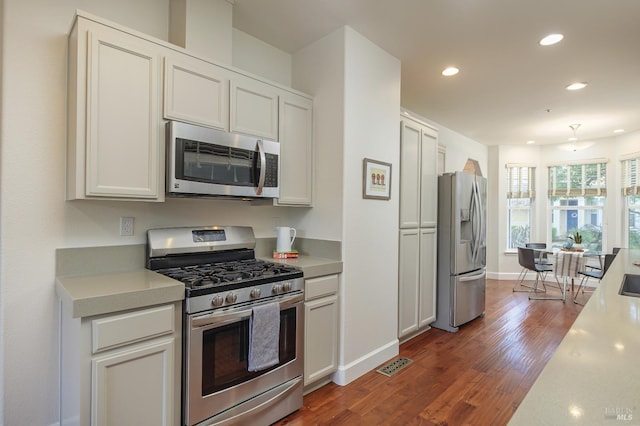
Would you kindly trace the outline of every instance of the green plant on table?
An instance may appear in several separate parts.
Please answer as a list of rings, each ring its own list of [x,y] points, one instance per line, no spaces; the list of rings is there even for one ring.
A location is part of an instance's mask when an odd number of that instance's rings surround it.
[[[583,239],[581,234],[577,231],[575,231],[575,233],[571,236],[568,237],[573,240],[575,244],[582,244]]]

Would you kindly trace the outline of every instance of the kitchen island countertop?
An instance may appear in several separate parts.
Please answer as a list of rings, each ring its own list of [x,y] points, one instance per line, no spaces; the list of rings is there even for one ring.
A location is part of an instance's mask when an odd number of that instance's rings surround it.
[[[603,279],[579,315],[510,421],[509,425],[570,425],[574,424],[623,425],[640,425],[640,298],[623,296],[619,292],[624,274],[640,274],[640,267],[633,265],[634,261],[640,260],[640,250],[621,249]],[[531,303],[559,303],[537,301]]]

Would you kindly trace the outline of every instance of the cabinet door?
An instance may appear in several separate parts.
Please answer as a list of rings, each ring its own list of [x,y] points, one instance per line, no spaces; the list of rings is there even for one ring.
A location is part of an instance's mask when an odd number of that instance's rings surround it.
[[[88,31],[87,102],[86,195],[100,197],[137,198],[164,199],[163,161],[164,149],[160,136],[159,81],[159,53],[155,45],[132,36],[101,28]]]
[[[336,371],[338,366],[337,356],[338,332],[338,311],[337,296],[333,295],[310,301],[305,303],[305,345],[304,382],[305,386]]]
[[[165,62],[164,103],[164,118],[171,119],[228,130],[229,90],[229,80],[224,70],[212,64],[186,57],[182,59],[166,57]]]
[[[92,360],[91,420],[91,426],[117,426],[130,424],[154,426],[162,425],[171,426],[174,418],[174,370],[174,362],[175,340],[171,338],[151,344],[109,354]]]
[[[416,228],[419,226],[420,207],[420,173],[421,149],[421,140],[422,128],[415,123],[404,120],[401,123],[400,175],[400,228]]]
[[[272,86],[237,74],[231,81],[230,112],[230,131],[261,137],[276,141],[278,140],[278,94]]]
[[[418,229],[413,229],[409,230],[401,230],[399,240],[399,294],[398,298],[399,306],[399,316],[398,320],[399,326],[399,337],[402,337],[418,329],[419,277],[419,265],[420,261],[419,254],[419,234]]]
[[[436,247],[437,241],[435,228],[427,228],[420,231],[420,257],[419,278],[420,282],[419,289],[419,327],[422,328],[436,320]]]
[[[313,154],[313,104],[311,100],[294,94],[287,93],[280,96],[279,107],[280,124],[279,129],[281,162],[280,167],[280,196],[277,203],[281,205],[297,205],[310,206],[312,201]]]
[[[423,128],[421,131],[421,153],[420,194],[420,215],[421,227],[435,227],[437,224],[437,179],[438,175],[437,170],[438,153],[437,132],[429,128]]]

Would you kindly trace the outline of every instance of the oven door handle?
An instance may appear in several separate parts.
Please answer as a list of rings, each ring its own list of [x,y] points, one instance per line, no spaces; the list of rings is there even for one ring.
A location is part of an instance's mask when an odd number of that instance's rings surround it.
[[[252,308],[235,311],[227,311],[208,314],[192,319],[190,328],[193,330],[195,329],[213,325],[219,326],[228,323],[236,322],[242,319],[249,318],[252,312]],[[298,295],[281,300],[279,304],[281,311],[303,301],[303,294],[298,294]],[[260,303],[255,304],[259,305]]]

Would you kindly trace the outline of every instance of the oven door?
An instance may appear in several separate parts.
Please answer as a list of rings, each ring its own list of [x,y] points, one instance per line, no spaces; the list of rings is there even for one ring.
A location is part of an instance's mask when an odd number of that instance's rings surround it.
[[[302,293],[280,296],[262,303],[279,302],[280,309],[279,363],[271,368],[256,372],[249,372],[247,366],[249,347],[249,320],[253,306],[257,306],[260,302],[209,313],[188,316],[187,321],[186,340],[184,398],[184,408],[185,424],[190,426],[207,419],[246,401],[295,379],[301,380],[303,369],[303,340],[304,320],[303,297]],[[278,396],[268,399],[272,405],[282,405]],[[300,383],[299,390],[299,403],[302,404],[302,387]],[[291,397],[290,392],[282,392],[281,398]],[[270,407],[261,403],[262,409]],[[228,410],[237,414],[237,410]]]

